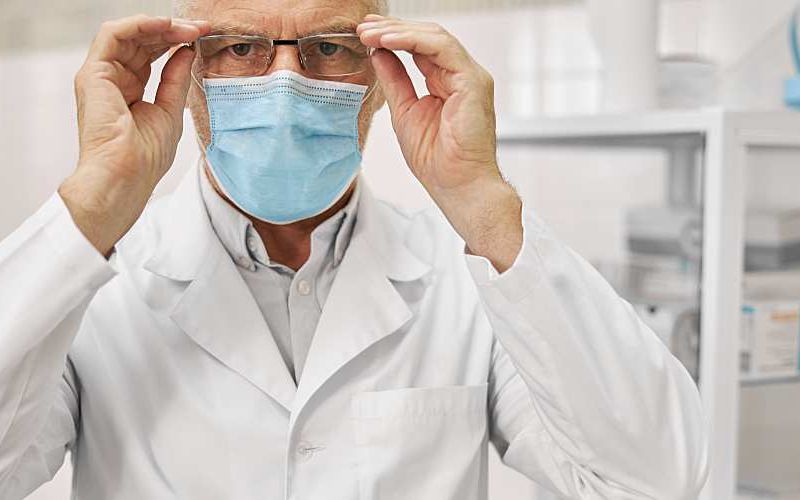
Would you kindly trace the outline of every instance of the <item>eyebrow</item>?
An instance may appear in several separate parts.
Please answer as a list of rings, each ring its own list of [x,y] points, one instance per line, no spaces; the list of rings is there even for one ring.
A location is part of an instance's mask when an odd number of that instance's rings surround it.
[[[212,26],[210,35],[233,35],[260,36],[270,38],[277,39],[276,35],[262,28],[259,28],[254,25],[237,23],[237,24],[226,23]],[[321,24],[311,29],[308,29],[298,33],[298,38],[321,34],[352,34],[356,33],[357,23],[348,21],[333,21],[335,22]]]
[[[320,34],[355,34],[358,24],[351,21],[344,21],[342,20],[320,25],[314,28],[303,31],[297,34],[302,37]]]
[[[273,34],[268,31],[249,24],[222,24],[218,25],[213,25],[210,34],[213,35],[237,35],[254,36],[273,37]]]

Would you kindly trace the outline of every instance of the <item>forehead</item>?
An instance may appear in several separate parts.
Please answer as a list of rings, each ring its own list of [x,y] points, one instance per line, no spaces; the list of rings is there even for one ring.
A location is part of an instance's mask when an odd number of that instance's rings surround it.
[[[207,20],[211,23],[213,32],[267,35],[278,38],[294,38],[316,33],[333,32],[355,32],[355,28],[363,19],[365,15],[375,11],[373,0],[197,0],[193,14],[199,18]]]

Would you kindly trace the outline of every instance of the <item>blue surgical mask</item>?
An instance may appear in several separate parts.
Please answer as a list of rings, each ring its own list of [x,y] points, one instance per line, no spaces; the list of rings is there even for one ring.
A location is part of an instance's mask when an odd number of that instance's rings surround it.
[[[288,224],[319,215],[334,205],[347,190],[360,170],[362,157],[359,144],[358,116],[368,87],[352,84],[309,79],[290,71],[279,71],[263,77],[212,79],[204,80],[212,137],[206,151],[206,159],[214,177],[224,194],[245,213],[264,221],[276,224]]]

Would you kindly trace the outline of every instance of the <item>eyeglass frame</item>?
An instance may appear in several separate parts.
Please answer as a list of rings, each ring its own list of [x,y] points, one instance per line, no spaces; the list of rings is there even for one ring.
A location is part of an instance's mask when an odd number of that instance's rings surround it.
[[[271,50],[265,72],[266,73],[274,60],[275,50],[276,46],[293,46],[297,47],[298,59],[303,69],[316,76],[325,77],[336,78],[360,75],[369,72],[366,69],[358,72],[344,74],[330,75],[321,74],[308,69],[303,53],[300,49],[301,42],[311,39],[342,38],[342,37],[360,40],[360,36],[355,33],[321,33],[295,39],[273,39],[269,37],[257,35],[215,34],[203,36],[188,46],[197,52],[198,43],[202,40],[211,40],[227,38],[235,38],[247,41],[252,41],[267,42]],[[370,47],[364,46],[368,52],[368,57],[374,53],[375,49]],[[212,74],[225,78],[225,75]]]

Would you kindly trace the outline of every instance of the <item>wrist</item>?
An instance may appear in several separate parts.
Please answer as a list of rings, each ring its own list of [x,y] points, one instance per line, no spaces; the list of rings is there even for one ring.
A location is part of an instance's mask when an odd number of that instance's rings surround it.
[[[143,209],[148,197],[139,196],[122,182],[114,182],[101,171],[91,171],[79,168],[74,174],[66,179],[58,189],[58,193],[77,227],[92,245],[103,255],[108,257],[116,244],[131,227]]]
[[[454,228],[465,242],[469,253],[487,258],[494,266],[501,273],[511,268],[522,248],[523,240],[522,211],[522,202],[514,188],[505,181],[497,170],[497,175],[490,176],[459,188],[458,192],[451,192],[438,197],[437,202]]]

